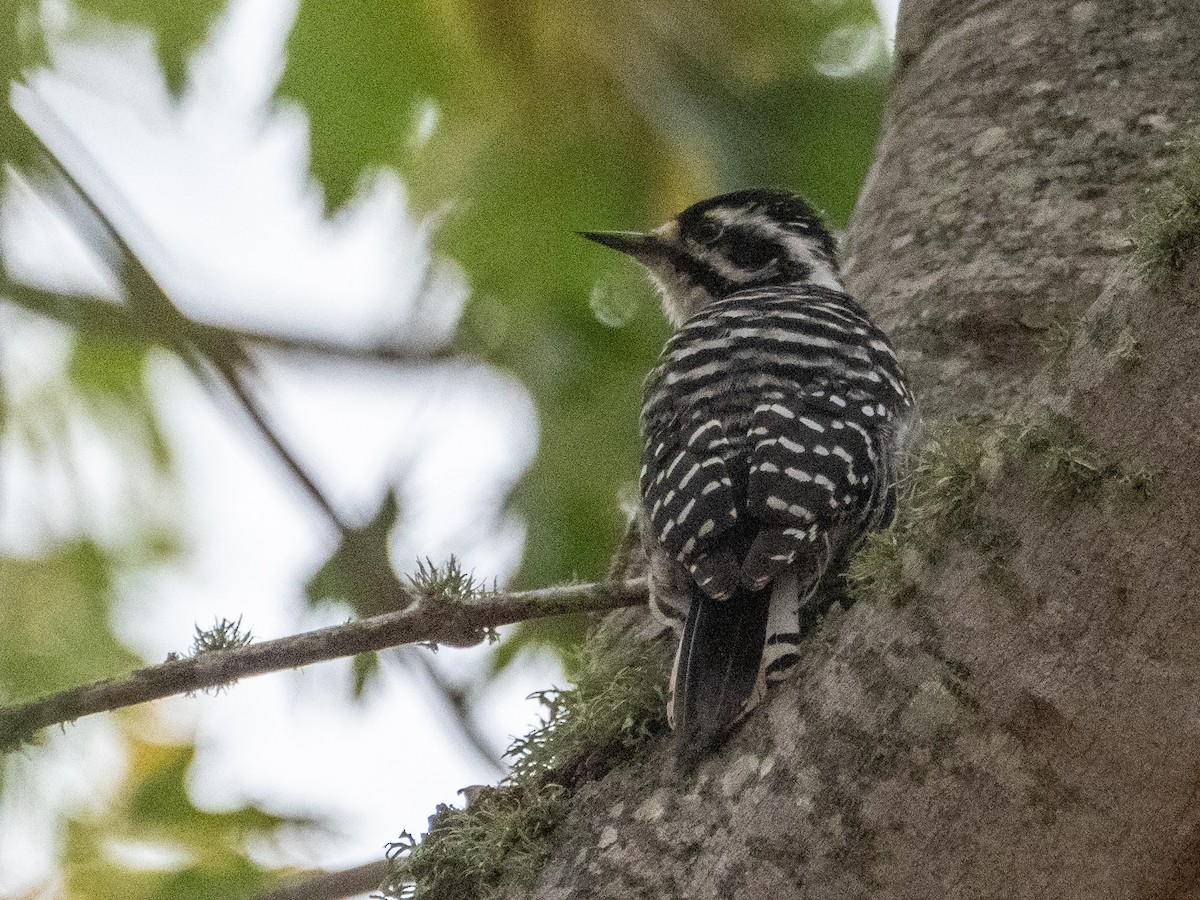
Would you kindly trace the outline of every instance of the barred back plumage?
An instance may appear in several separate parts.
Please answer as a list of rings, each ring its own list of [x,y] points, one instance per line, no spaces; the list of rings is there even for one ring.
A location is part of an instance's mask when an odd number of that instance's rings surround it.
[[[662,614],[685,621],[673,679],[671,713],[682,745],[688,753],[700,753],[760,699],[768,680],[779,677],[797,661],[806,613],[823,577],[842,568],[868,532],[889,523],[894,509],[896,472],[916,406],[889,341],[857,302],[840,289],[832,239],[802,201],[784,193],[755,191],[729,195],[696,205],[649,236],[589,235],[634,255],[657,277],[668,313],[679,326],[647,379],[641,420],[645,442],[640,479],[643,541],[652,565],[652,601]]]

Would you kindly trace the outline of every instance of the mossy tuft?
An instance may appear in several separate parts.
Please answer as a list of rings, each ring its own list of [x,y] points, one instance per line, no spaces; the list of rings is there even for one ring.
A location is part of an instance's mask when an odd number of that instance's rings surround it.
[[[224,618],[217,619],[209,629],[202,629],[199,625],[195,625],[192,647],[189,656],[194,657],[216,652],[235,650],[249,646],[254,640],[251,631],[242,631],[242,619],[240,615],[236,621]],[[225,683],[202,689],[205,694],[220,694],[236,684],[236,678]],[[167,656],[168,662],[181,658],[179,654],[172,653]]]
[[[1108,352],[1110,357],[1122,365],[1131,368],[1140,365],[1144,358],[1144,354],[1141,343],[1130,328],[1126,327],[1118,333],[1115,343]]]
[[[406,832],[387,851],[394,870],[384,889],[389,896],[414,900],[461,900],[505,896],[500,884],[529,883],[541,869],[553,848],[552,836],[567,812],[566,791],[561,785],[549,784],[540,790],[527,785],[481,788],[465,810],[442,804],[430,819],[430,830],[419,844]]]
[[[936,557],[948,537],[986,549],[995,545],[999,526],[980,514],[979,505],[987,481],[998,467],[1005,432],[987,420],[961,420],[934,428],[898,489],[898,510],[896,520],[889,529],[869,535],[848,566],[845,577],[850,594],[857,600],[876,596],[899,601],[907,594],[914,579],[908,571],[913,562]]]
[[[216,620],[210,629],[201,629],[199,625],[195,626],[192,646],[190,656],[196,656],[208,653],[236,649],[247,646],[253,642],[253,635],[248,631],[242,632],[242,619],[240,615],[236,621],[223,618]]]
[[[1085,341],[1105,353],[1109,358],[1125,368],[1133,368],[1143,361],[1142,345],[1129,324],[1123,324],[1109,313],[1077,320],[1053,319],[1046,325],[1035,329],[1040,332],[1037,344],[1041,353],[1047,357],[1052,374],[1062,375],[1069,353]]]
[[[1142,213],[1135,225],[1133,236],[1136,260],[1143,271],[1152,282],[1165,282],[1176,276],[1200,247],[1200,129],[1173,143],[1178,152],[1173,172],[1165,183],[1150,193]]]
[[[1113,460],[1083,438],[1074,422],[1063,415],[1046,413],[1024,426],[984,420],[954,422],[935,428],[899,488],[898,514],[891,528],[870,535],[848,565],[845,576],[849,594],[855,599],[886,599],[900,602],[909,595],[925,564],[932,563],[951,542],[974,548],[989,562],[985,577],[1001,585],[1009,582],[1007,562],[1020,543],[1013,525],[980,510],[985,489],[1004,467],[1022,463],[1033,466],[1050,496],[1068,500],[1093,500],[1115,492],[1135,501],[1149,500],[1155,489],[1154,473]],[[1112,338],[1114,346],[1121,346],[1119,329]]]
[[[512,761],[512,774],[498,787],[481,789],[464,809],[441,805],[430,821],[430,830],[419,844],[406,834],[388,849],[393,870],[383,888],[389,896],[418,900],[495,900],[532,881],[554,848],[554,833],[569,809],[569,798],[580,784],[600,777],[666,728],[666,650],[658,645],[632,645],[608,636],[603,625],[579,653],[575,687],[535,693],[548,711],[542,724],[528,735],[514,741],[507,753]]]
[[[488,601],[497,591],[495,580],[490,587],[486,582],[463,570],[455,556],[451,555],[441,567],[428,558],[423,561],[418,559],[416,571],[407,576],[409,598],[424,604],[470,604]],[[470,646],[483,642],[496,643],[499,639],[495,628],[486,627],[476,630],[469,631],[452,641],[446,641],[451,646]],[[437,652],[439,646],[437,642],[423,642],[422,646]],[[356,661],[368,657],[356,657]]]
[[[417,560],[417,570],[408,577],[410,587],[418,598],[431,602],[471,603],[487,599],[496,589],[495,583],[490,587],[475,578],[472,573],[464,572],[455,556],[451,555],[446,563],[439,567],[429,559]]]
[[[1053,318],[1042,328],[1038,329],[1039,333],[1037,344],[1039,351],[1048,358],[1053,366],[1060,366],[1075,345],[1078,337],[1078,323],[1059,318]]]
[[[957,533],[971,530],[978,520],[978,506],[986,483],[997,467],[1004,433],[988,421],[956,422],[935,432],[925,444],[909,475],[901,486],[901,495],[907,497],[907,527],[927,537],[942,533]]]
[[[1108,458],[1081,436],[1075,423],[1066,416],[1051,413],[1017,432],[1014,442],[1017,448],[1038,465],[1045,485],[1055,496],[1068,499],[1095,499],[1109,485],[1130,493],[1136,500],[1147,500],[1153,495],[1155,480],[1153,474],[1143,468],[1133,468]]]
[[[580,781],[594,779],[610,769],[613,761],[625,757],[664,729],[667,692],[665,651],[657,645],[629,646],[610,644],[604,653],[586,648],[577,655],[577,680],[574,688],[542,691],[533,694],[548,711],[542,725],[523,738],[516,739],[509,749],[514,779],[528,781],[551,779],[571,786]]]
[[[1123,325],[1111,313],[1082,320],[1082,325],[1093,345],[1106,352],[1109,358],[1128,368],[1135,367],[1143,361],[1143,353],[1141,344],[1133,330],[1128,324]]]
[[[897,600],[909,589],[905,579],[901,531],[893,527],[869,534],[846,568],[845,578],[851,597],[855,600],[873,598]]]

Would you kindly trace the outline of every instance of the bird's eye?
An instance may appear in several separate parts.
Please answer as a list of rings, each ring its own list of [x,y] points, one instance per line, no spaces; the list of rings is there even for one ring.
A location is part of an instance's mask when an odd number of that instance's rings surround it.
[[[771,242],[758,239],[740,240],[729,249],[728,255],[730,260],[741,269],[748,271],[759,271],[769,266],[779,258],[779,249]]]
[[[691,228],[691,237],[701,245],[711,245],[719,239],[724,231],[724,226],[709,218],[702,218]]]

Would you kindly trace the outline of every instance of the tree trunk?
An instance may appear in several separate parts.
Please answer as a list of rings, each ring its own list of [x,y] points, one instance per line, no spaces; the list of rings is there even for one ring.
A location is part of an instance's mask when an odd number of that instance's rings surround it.
[[[1200,898],[1200,657],[1200,484],[1193,471],[1200,458],[1200,264],[1170,288],[1155,290],[1140,281],[1129,262],[1127,235],[1144,188],[1162,178],[1173,138],[1200,110],[1200,5],[1193,0],[1106,2],[1049,0],[905,0],[897,36],[895,81],[878,151],[851,230],[850,286],[897,336],[931,419],[987,406],[1018,424],[1054,410],[1073,436],[1127,473],[1140,465],[1157,475],[1157,491],[1140,504],[1096,480],[1076,498],[1048,488],[1036,465],[997,461],[984,468],[981,513],[1015,538],[1001,558],[951,535],[934,562],[905,555],[905,574],[918,584],[906,604],[858,603],[810,638],[806,662],[721,750],[690,775],[670,774],[665,746],[579,791],[557,852],[532,895],[539,898],[1060,898]],[[1086,324],[1052,366],[1037,348],[1041,328],[1081,318]]]

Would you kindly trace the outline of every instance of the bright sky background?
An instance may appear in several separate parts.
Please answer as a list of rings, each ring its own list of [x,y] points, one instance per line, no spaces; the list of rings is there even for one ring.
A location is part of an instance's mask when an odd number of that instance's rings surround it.
[[[402,336],[428,253],[429,224],[412,220],[397,178],[380,175],[332,222],[322,219],[320,196],[306,174],[308,130],[301,111],[271,101],[292,1],[236,0],[192,65],[181,106],[168,99],[148,35],[121,29],[88,44],[64,29],[70,18],[59,5],[47,5],[46,22],[62,31],[52,71],[32,78],[28,108],[62,119],[78,144],[56,148],[121,226],[187,312],[212,321],[362,341]],[[419,834],[438,802],[454,802],[458,787],[495,780],[498,773],[461,746],[394,654],[385,654],[382,682],[360,706],[348,702],[349,665],[338,662],[246,681],[222,696],[173,699],[152,709],[156,739],[194,738],[199,749],[190,787],[197,805],[215,810],[253,801],[275,811],[331,817],[336,834],[295,840],[273,851],[272,862],[335,868],[379,858],[383,845],[405,829]],[[433,368],[416,375],[389,368],[264,356],[263,395],[282,434],[349,518],[362,519],[406,470],[406,525],[396,536],[393,559],[405,571],[418,556],[443,560],[452,552],[479,575],[504,579],[519,562],[523,526],[500,508],[503,498],[536,449],[537,419],[524,388],[496,371]],[[182,488],[160,512],[185,528],[186,561],[123,583],[116,627],[132,648],[151,661],[187,649],[195,625],[240,615],[260,640],[345,620],[346,610],[306,611],[298,588],[331,551],[334,538],[230,407],[204,392],[176,360],[163,353],[153,364],[152,391],[177,460]],[[101,804],[123,770],[118,741],[107,717],[91,717],[55,735],[18,765],[0,815],[0,897],[19,895],[52,873],[54,807]],[[12,440],[0,446],[0,540],[9,552],[33,552],[47,539],[97,531],[117,541],[123,506],[128,496],[108,486],[122,484],[122,450],[86,428],[75,436],[80,479],[57,467],[40,467]],[[16,272],[97,290],[107,288],[94,259],[51,214],[17,190],[0,213],[0,235]],[[56,326],[0,308],[0,365],[9,391],[28,398],[61,374],[69,337]],[[563,678],[554,660],[533,657],[493,684],[479,708],[482,726],[498,751],[533,723],[539,710],[526,696]],[[452,263],[436,262],[433,294],[439,330],[451,325],[470,288]],[[453,679],[479,671],[487,651],[441,651],[433,661]],[[884,2],[884,16],[894,26],[894,3]]]

